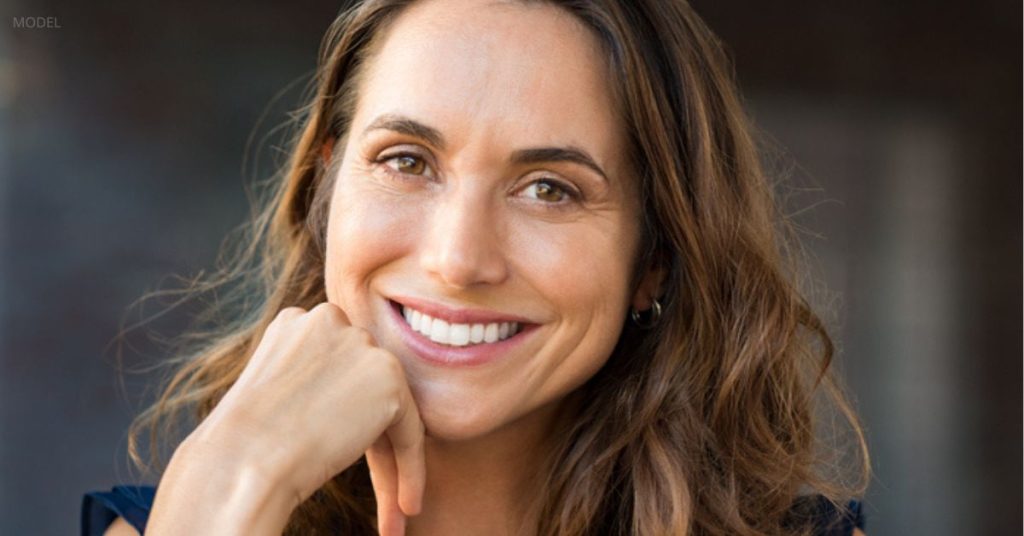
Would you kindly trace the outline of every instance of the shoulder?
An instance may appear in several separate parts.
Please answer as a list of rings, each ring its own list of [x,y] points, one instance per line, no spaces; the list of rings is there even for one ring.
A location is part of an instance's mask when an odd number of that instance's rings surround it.
[[[140,532],[136,529],[122,517],[118,517],[107,529],[103,534],[103,536],[139,536]]]
[[[155,486],[115,486],[108,491],[91,491],[84,494],[81,509],[81,536],[118,536],[139,534],[143,532],[155,495]]]

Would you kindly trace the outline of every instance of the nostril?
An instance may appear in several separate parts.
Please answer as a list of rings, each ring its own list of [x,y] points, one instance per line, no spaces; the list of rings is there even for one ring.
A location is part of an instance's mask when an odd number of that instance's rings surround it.
[[[431,236],[423,243],[419,261],[422,268],[447,286],[464,289],[480,283],[497,284],[505,280],[508,274],[507,260],[501,248],[501,240],[487,229],[495,227],[491,223],[475,218],[456,218],[454,223],[439,224],[430,232]]]

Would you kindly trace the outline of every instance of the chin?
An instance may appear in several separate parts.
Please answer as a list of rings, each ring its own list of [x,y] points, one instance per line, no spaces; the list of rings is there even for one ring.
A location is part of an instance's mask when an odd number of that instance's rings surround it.
[[[430,393],[413,387],[414,397],[428,437],[437,440],[451,442],[472,440],[486,435],[501,427],[504,423],[494,410],[481,402],[449,393]]]
[[[426,436],[437,441],[448,442],[467,442],[485,436],[488,432],[493,431],[493,427],[477,422],[458,419],[452,419],[442,416],[428,415],[423,418]]]

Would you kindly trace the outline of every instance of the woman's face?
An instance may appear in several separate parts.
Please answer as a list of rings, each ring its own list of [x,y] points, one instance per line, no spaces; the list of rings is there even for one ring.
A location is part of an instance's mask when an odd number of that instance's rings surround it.
[[[371,331],[379,345],[400,358],[429,434],[442,439],[466,439],[486,434],[559,400],[592,376],[608,358],[619,336],[631,302],[643,306],[627,287],[639,237],[637,195],[627,168],[623,127],[616,114],[598,41],[574,17],[554,7],[474,0],[427,0],[411,6],[394,21],[380,49],[367,66],[331,200],[325,277],[328,300],[344,309],[353,324]]]

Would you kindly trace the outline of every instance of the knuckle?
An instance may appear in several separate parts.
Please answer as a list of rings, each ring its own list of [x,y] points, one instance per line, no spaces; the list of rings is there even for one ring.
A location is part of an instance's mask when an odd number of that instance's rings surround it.
[[[305,313],[305,310],[296,306],[291,306],[280,309],[268,325],[268,328],[282,324],[300,316]]]
[[[376,347],[376,343],[375,338],[369,330],[361,327],[353,327],[349,330],[350,336],[354,338],[356,342],[361,344],[364,346],[371,346]]]
[[[397,358],[389,352],[380,348],[374,347],[363,353],[361,365],[377,385],[381,386],[389,394],[399,389],[405,380],[403,367]]]
[[[382,407],[383,413],[383,419],[385,422],[392,423],[396,421],[401,414],[402,410],[402,404],[400,399],[396,397],[388,397],[383,403]]]
[[[324,301],[316,304],[310,310],[310,312],[322,312],[331,310],[334,306],[328,302]]]
[[[393,381],[404,383],[405,377],[404,368],[398,358],[388,351],[381,349],[375,349],[372,356],[375,362],[379,364],[387,378]]]
[[[312,308],[311,307],[310,312],[318,314],[332,315],[336,314],[338,310],[337,306],[325,301],[317,304]]]
[[[300,316],[305,312],[302,308],[293,306],[280,309],[268,323],[262,327],[261,344],[267,344],[267,341],[271,341],[280,338],[282,334],[283,326],[288,324]]]
[[[327,322],[331,324],[336,324],[348,325],[348,319],[344,312],[340,307],[328,302],[321,302],[315,306],[310,310],[310,314],[321,321]]]
[[[298,316],[306,312],[302,308],[295,306],[289,306],[283,308],[278,311],[273,320],[276,321],[280,321]]]
[[[278,312],[278,317],[286,316],[284,317],[297,316],[303,314],[307,311],[301,307],[295,306],[288,306],[283,308]]]

